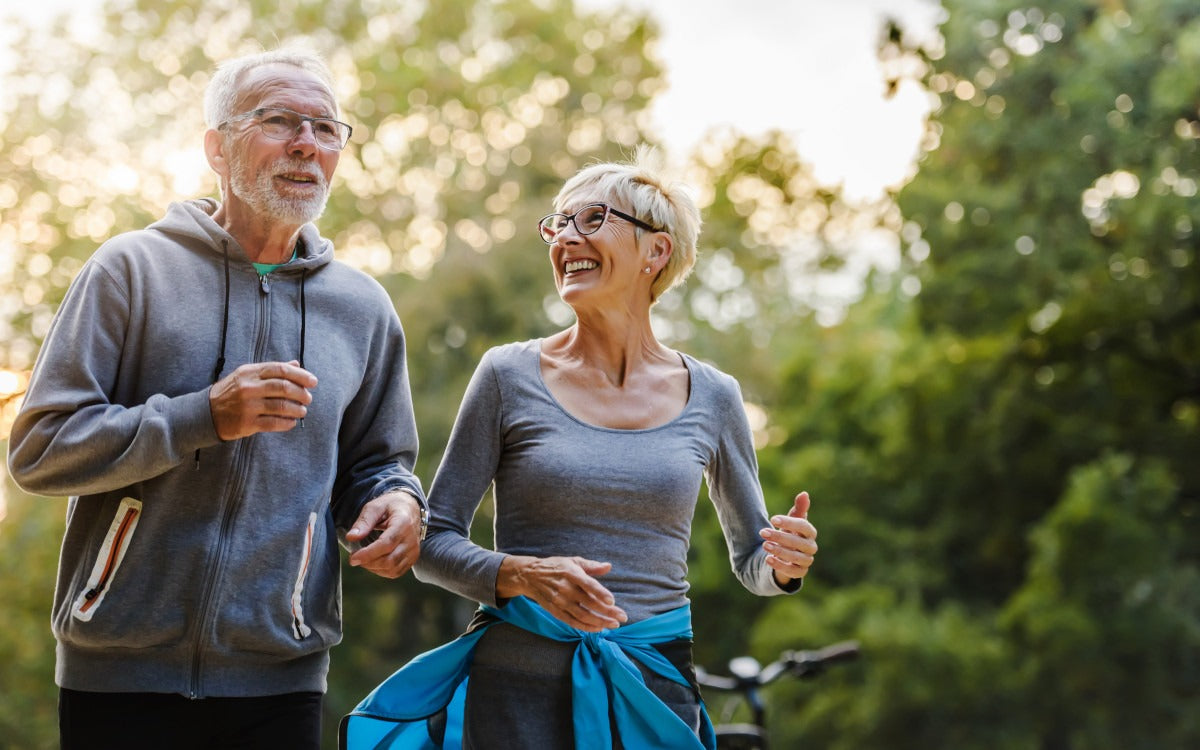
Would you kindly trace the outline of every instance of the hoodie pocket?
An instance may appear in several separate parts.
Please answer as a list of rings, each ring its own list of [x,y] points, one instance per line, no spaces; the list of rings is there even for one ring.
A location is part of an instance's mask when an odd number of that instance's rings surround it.
[[[304,588],[312,558],[318,515],[310,512],[298,571],[294,585],[291,600],[291,608],[293,635],[298,640],[305,638],[311,634],[311,628],[305,623],[303,607],[304,603]]]
[[[96,558],[85,588],[76,599],[72,608],[72,617],[87,623],[100,607],[115,577],[128,549],[141,514],[142,502],[128,497],[122,500],[112,521]]]

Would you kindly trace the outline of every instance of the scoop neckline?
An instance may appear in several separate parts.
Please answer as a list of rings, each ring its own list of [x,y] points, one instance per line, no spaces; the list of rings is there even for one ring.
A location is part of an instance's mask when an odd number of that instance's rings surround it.
[[[541,367],[542,344],[545,338],[539,338],[532,341],[532,359],[538,383],[545,395],[564,416],[583,427],[598,431],[620,434],[635,434],[655,432],[668,428],[681,420],[693,407],[695,391],[695,372],[687,355],[677,350],[671,349],[680,359],[688,373],[688,391],[687,400],[682,410],[670,420],[662,424],[651,427],[626,429],[594,424],[583,419],[568,410],[553,393],[546,382]]]

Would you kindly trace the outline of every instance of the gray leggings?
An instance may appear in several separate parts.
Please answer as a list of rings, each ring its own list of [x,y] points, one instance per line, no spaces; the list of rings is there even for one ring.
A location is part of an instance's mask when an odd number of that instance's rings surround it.
[[[558,642],[505,623],[495,623],[481,638],[474,652],[465,709],[463,746],[472,750],[505,749],[554,750],[575,748],[571,707],[571,662],[576,644]],[[649,688],[695,731],[699,731],[699,704],[691,687],[677,684],[638,665]],[[686,649],[688,663],[680,665],[678,657],[671,660],[690,673],[690,649]],[[614,731],[614,747],[620,748],[621,744]]]

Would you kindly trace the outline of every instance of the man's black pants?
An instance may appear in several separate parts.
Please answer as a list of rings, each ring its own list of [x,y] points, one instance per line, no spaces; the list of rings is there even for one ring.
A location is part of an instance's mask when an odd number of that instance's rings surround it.
[[[234,750],[320,750],[322,695],[314,691],[262,697],[190,699],[180,695],[155,693],[99,693],[59,689],[59,717],[61,750]]]

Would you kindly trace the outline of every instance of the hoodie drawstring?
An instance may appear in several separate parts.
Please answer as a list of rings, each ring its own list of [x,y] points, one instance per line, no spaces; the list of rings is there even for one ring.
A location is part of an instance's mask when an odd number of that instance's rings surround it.
[[[305,283],[308,269],[301,269],[300,290],[299,290],[301,314],[301,332],[299,356],[299,367],[305,368],[306,319]]]
[[[305,366],[306,322],[306,312],[305,285],[308,268],[303,268],[301,271],[299,295],[300,299],[301,325],[300,338],[299,365],[302,370]],[[303,428],[305,419],[301,418],[298,423],[299,428]]]
[[[225,365],[225,355],[230,308],[230,290],[231,286],[229,260],[228,242],[224,239],[222,243],[225,287],[224,285],[224,293],[223,318],[219,352],[210,381],[210,385],[216,383]],[[200,451],[198,447],[195,452],[195,468],[200,469]]]
[[[220,350],[210,380],[210,385],[217,382],[225,366],[226,360],[225,353],[226,349],[230,309],[230,292],[231,288],[228,243],[224,239],[222,243],[225,284],[222,327],[220,341]],[[308,269],[304,267],[301,271],[299,293],[300,301],[301,323],[299,356],[298,361],[301,368],[305,367],[306,325],[306,310],[305,287]],[[200,448],[195,450],[195,468],[200,469]],[[302,417],[299,421],[299,427],[303,427],[304,421]]]
[[[230,277],[228,243],[224,241],[222,242],[223,252],[225,288],[224,293],[223,318],[219,354],[211,378],[211,383],[216,384],[225,365],[225,355],[230,309]]]

